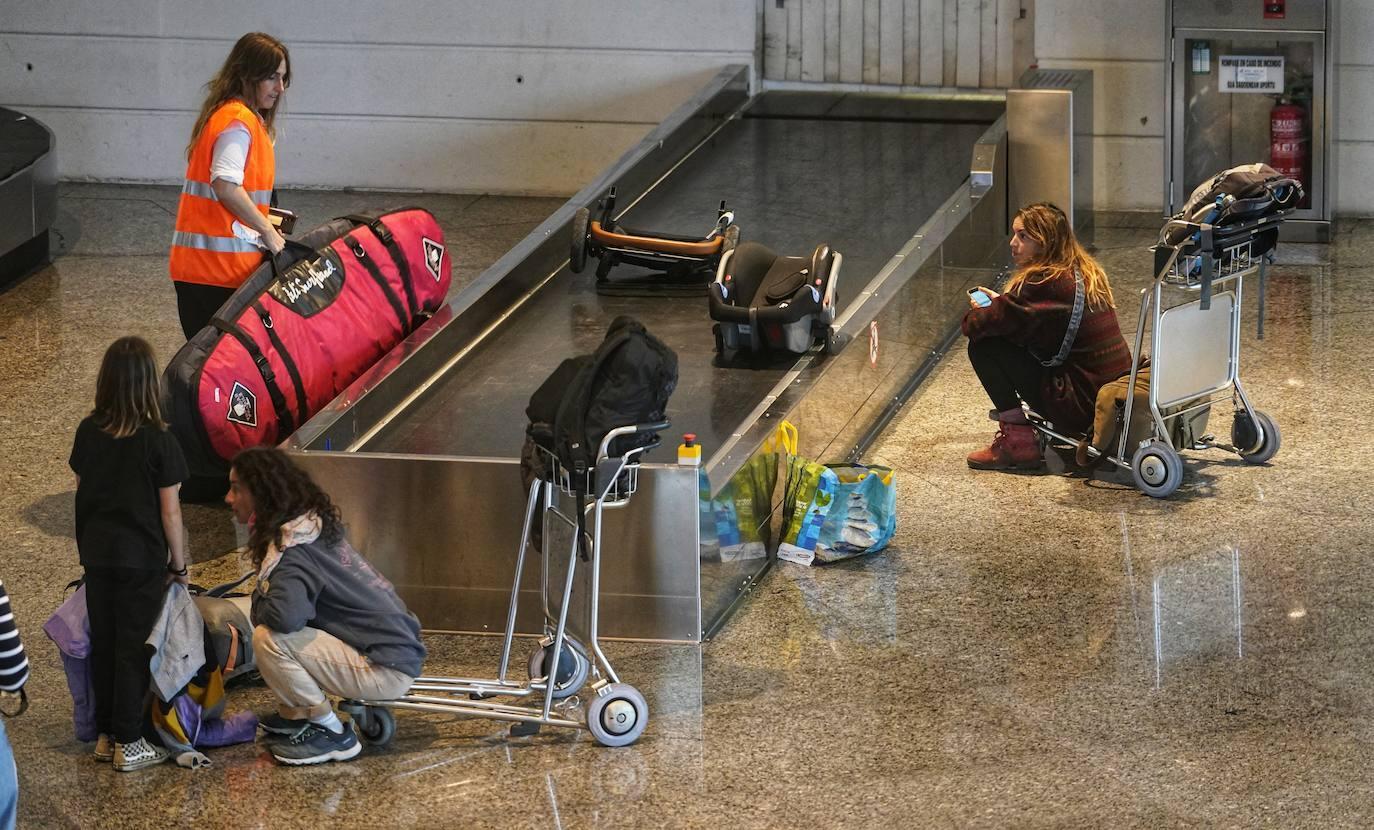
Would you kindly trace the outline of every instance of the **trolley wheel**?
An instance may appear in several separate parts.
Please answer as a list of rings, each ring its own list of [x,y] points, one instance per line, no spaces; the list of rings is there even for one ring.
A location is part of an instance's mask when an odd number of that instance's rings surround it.
[[[553,697],[557,700],[565,699],[577,693],[585,683],[589,674],[590,662],[584,647],[570,636],[565,635],[563,652],[561,656],[553,687]],[[553,644],[546,646],[539,646],[531,653],[528,663],[529,676],[531,680],[546,677],[545,665],[552,658]]]
[[[600,744],[611,747],[626,746],[637,740],[646,727],[649,715],[647,704],[642,694],[631,685],[623,683],[612,683],[602,688],[587,704],[586,721],[588,729]]]
[[[1277,425],[1268,414],[1255,409],[1253,421],[1248,412],[1242,409],[1237,411],[1232,427],[1232,443],[1244,461],[1251,464],[1262,464],[1272,459],[1279,449],[1281,442],[1281,435]],[[1253,451],[1248,448],[1254,447]]]
[[[1183,472],[1183,462],[1178,452],[1167,442],[1157,439],[1153,439],[1137,450],[1132,459],[1132,471],[1135,484],[1144,493],[1155,498],[1164,498],[1175,492],[1182,482]]]
[[[587,208],[581,208],[576,211],[572,224],[572,237],[570,255],[570,270],[575,274],[583,272],[586,263],[590,213]]]
[[[388,708],[375,706],[356,706],[347,710],[353,721],[355,730],[362,741],[371,746],[384,747],[390,743],[395,733],[395,722],[394,715]]]
[[[738,246],[740,238],[740,229],[738,225],[734,224],[730,224],[723,232],[723,242],[721,250],[721,255],[733,250]]]

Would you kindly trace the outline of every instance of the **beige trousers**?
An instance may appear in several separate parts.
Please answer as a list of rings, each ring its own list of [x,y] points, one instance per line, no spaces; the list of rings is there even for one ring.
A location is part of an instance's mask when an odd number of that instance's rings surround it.
[[[292,633],[275,632],[264,626],[256,626],[253,635],[254,656],[258,670],[279,701],[278,711],[284,718],[301,719],[322,716],[333,708],[326,694],[351,699],[387,700],[402,696],[409,688],[413,679],[398,670],[374,664],[354,648],[325,631],[308,627]]]

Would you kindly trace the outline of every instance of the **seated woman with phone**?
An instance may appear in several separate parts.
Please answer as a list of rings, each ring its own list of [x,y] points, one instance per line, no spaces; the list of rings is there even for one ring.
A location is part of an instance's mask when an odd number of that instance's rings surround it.
[[[1003,293],[979,286],[968,291],[970,308],[962,320],[962,331],[969,339],[969,358],[994,407],[990,417],[998,422],[998,431],[991,445],[967,455],[970,468],[997,470],[1037,468],[1044,464],[1039,443],[1022,406],[1022,402],[1063,431],[1082,432],[1091,424],[1098,389],[1131,369],[1131,356],[1117,319],[1112,292],[1103,268],[1079,243],[1064,212],[1052,203],[1034,203],[1019,210],[1013,219],[1010,249],[1015,269]]]

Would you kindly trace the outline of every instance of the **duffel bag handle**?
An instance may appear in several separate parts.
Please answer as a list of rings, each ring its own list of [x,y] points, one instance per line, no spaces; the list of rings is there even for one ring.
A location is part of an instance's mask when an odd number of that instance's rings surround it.
[[[281,274],[304,259],[314,257],[317,253],[315,249],[310,246],[296,240],[285,239],[285,245],[281,251],[274,255],[269,253],[268,258],[272,265],[274,276],[279,278]]]

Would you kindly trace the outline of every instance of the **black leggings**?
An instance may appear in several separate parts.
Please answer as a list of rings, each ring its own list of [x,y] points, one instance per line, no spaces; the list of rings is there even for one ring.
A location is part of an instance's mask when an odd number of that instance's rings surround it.
[[[968,352],[970,361],[997,412],[1020,409],[1020,403],[1023,399],[1032,409],[1044,413],[1040,403],[1041,391],[1047,369],[1027,349],[999,336],[969,341]]]
[[[233,294],[235,289],[231,288],[178,281],[174,281],[179,317],[185,337],[189,340],[209,323],[211,319],[228,298]]]
[[[149,654],[145,644],[162,607],[166,584],[166,571],[125,568],[86,567],[85,572],[86,601],[91,631],[90,655],[97,729],[101,733],[111,734],[118,743],[131,743],[144,734],[145,704],[150,681]]]

